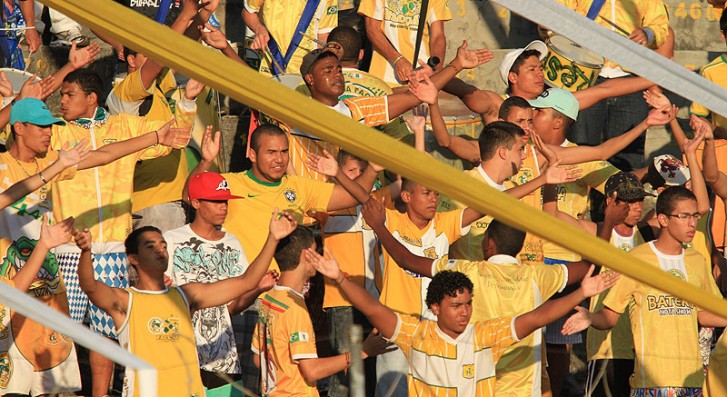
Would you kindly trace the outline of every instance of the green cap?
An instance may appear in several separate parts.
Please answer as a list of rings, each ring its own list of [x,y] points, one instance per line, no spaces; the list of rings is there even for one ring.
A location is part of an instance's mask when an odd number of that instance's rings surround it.
[[[10,118],[10,124],[12,125],[17,122],[26,123],[42,126],[57,124],[65,126],[66,122],[53,116],[46,104],[41,100],[34,98],[23,98],[15,103],[11,109]]]
[[[579,111],[579,103],[578,101],[571,92],[561,88],[549,88],[535,99],[529,101],[530,105],[535,108],[551,108],[556,110],[575,121],[577,118]]]

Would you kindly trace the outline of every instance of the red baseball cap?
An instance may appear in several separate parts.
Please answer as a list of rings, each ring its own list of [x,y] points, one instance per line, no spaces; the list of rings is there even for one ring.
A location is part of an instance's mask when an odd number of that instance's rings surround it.
[[[205,172],[194,175],[189,182],[188,191],[190,200],[192,199],[203,200],[213,200],[217,201],[243,198],[243,197],[232,195],[227,180],[221,175],[215,172]]]

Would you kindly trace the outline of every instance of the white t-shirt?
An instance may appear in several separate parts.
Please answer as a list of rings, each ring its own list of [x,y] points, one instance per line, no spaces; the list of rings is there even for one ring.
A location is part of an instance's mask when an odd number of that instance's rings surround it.
[[[172,278],[174,285],[179,286],[192,282],[209,283],[241,275],[245,272],[249,264],[238,238],[228,233],[221,239],[216,241],[206,240],[195,234],[188,224],[179,228],[164,233],[169,255],[169,263],[166,274]],[[200,367],[206,371],[239,374],[241,370],[230,316],[226,305],[198,310],[192,314],[192,322],[194,327]]]

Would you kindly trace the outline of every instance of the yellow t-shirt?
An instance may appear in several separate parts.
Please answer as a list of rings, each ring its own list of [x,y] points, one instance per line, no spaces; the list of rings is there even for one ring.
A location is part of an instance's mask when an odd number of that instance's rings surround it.
[[[727,396],[727,338],[723,332],[710,356],[709,365],[702,391],[703,391],[704,397],[714,397]]]
[[[421,7],[421,0],[417,0],[409,2],[398,2],[383,0],[362,0],[359,6],[358,13],[380,21],[381,30],[393,47],[411,63],[413,60]],[[427,22],[424,27],[419,55],[419,59],[426,62],[430,56],[429,47],[429,25],[437,21],[445,21],[453,19],[447,0],[436,0],[429,2],[427,13]],[[391,85],[399,85],[393,66],[378,52],[374,51],[369,71],[373,75],[382,79]],[[414,67],[418,66],[414,61]]]
[[[575,218],[582,219],[588,207],[589,195],[590,188],[593,188],[604,194],[605,184],[609,177],[619,172],[618,169],[606,161],[590,161],[592,162],[581,163],[576,166],[582,170],[582,177],[575,182],[558,185],[558,196],[557,201],[559,210]],[[570,261],[578,261],[582,258],[578,255],[546,240],[543,247],[545,257],[547,258]],[[576,144],[566,141],[562,146],[577,146]]]
[[[698,339],[697,312],[701,309],[681,299],[627,277],[622,277],[610,291],[602,303],[617,313],[624,313],[628,309],[635,347],[635,369],[630,382],[632,388],[675,387],[702,387],[704,377]],[[681,255],[666,255],[658,251],[651,242],[633,248],[630,254],[678,278],[721,298],[719,291],[712,277],[710,269],[704,258],[691,248],[684,249]]]
[[[432,259],[447,258],[449,247],[452,242],[468,232],[469,226],[462,227],[462,221],[463,209],[444,213],[437,213],[431,221],[421,230],[413,224],[406,213],[401,213],[395,210],[386,209],[386,226],[393,236],[411,252],[416,255]],[[434,318],[425,303],[426,292],[430,279],[426,277],[404,270],[389,256],[388,252],[384,249],[384,275],[380,301],[389,308],[403,314]]]
[[[727,88],[727,56],[723,54],[706,65],[701,68],[700,75],[706,79],[713,82],[719,86]],[[716,113],[714,113],[699,103],[693,102],[690,107],[690,113],[706,118],[710,116],[713,123],[722,128],[727,128],[727,117]]]
[[[496,255],[485,261],[468,261],[439,259],[433,263],[432,273],[448,270],[458,271],[467,275],[474,285],[471,322],[486,321],[495,318],[519,315],[533,310],[556,293],[562,291],[567,282],[568,276],[567,268],[563,265],[549,266],[531,266],[519,264],[515,258],[503,255]],[[539,330],[508,347],[497,362],[497,379],[495,387],[495,396],[518,396],[541,395],[541,378],[543,374],[542,357],[542,331]]]
[[[256,257],[262,248],[267,238],[270,220],[273,210],[277,207],[280,211],[288,210],[301,225],[307,211],[323,212],[327,209],[334,187],[332,183],[319,182],[308,178],[293,176],[284,176],[279,182],[273,183],[260,181],[249,171],[239,173],[227,173],[223,175],[228,182],[232,194],[243,197],[243,199],[230,200],[228,204],[229,214],[223,226],[228,232],[239,238],[245,253],[252,258]],[[271,269],[279,270],[277,264],[273,258]]]
[[[314,331],[303,296],[288,287],[276,286],[263,297],[259,317],[252,340],[252,351],[260,356],[261,388],[262,396],[319,396],[315,382],[311,383],[306,382],[298,367],[299,360],[317,358],[317,354]]]
[[[391,339],[402,351],[406,357],[409,365],[408,384],[408,395],[413,397],[424,396],[494,396],[495,364],[508,346],[518,341],[514,327],[514,318],[508,317],[470,323],[462,334],[455,339],[443,333],[435,321],[427,320],[420,320],[416,317],[397,314],[398,320],[396,329]]]
[[[131,216],[131,200],[133,189],[133,170],[137,161],[159,157],[170,153],[171,149],[161,145],[156,145],[147,149],[125,157],[103,166],[79,171],[73,181],[60,181],[52,187],[54,206],[53,210],[56,219],[63,219],[74,215],[76,227],[89,227],[95,242],[123,242],[132,229]],[[73,146],[83,139],[88,139],[94,149],[111,143],[123,141],[159,129],[164,123],[160,121],[152,121],[145,118],[126,114],[110,115],[104,122],[94,122],[89,125],[80,125],[70,122],[64,126],[54,125],[51,143],[52,150],[60,150],[66,142]]]
[[[305,0],[293,2],[275,0],[244,0],[245,9],[251,13],[259,13],[260,20],[267,29],[271,38],[275,40],[280,49],[281,57],[284,57],[297,27],[306,4]],[[328,33],[338,25],[338,0],[321,0],[315,12],[311,21],[305,30],[306,35],[317,39],[318,34]],[[300,74],[300,66],[305,55],[319,46],[314,41],[304,36],[301,40],[299,45],[293,54],[286,68],[285,73]],[[272,65],[270,60],[262,60],[259,72],[267,76],[271,76]]]
[[[129,301],[126,321],[118,328],[117,333],[121,346],[139,358],[152,365],[157,369],[157,396],[162,397],[195,396],[205,396],[205,391],[200,376],[195,339],[188,303],[181,289],[174,287],[161,291],[150,291],[138,290],[133,287],[126,289],[129,293]],[[123,388],[123,396],[139,396],[138,379],[136,371],[127,367]]]
[[[598,330],[590,326],[587,331],[587,360],[610,359],[634,359],[633,336],[627,313],[622,313],[616,326],[610,330]],[[612,231],[611,244],[624,251],[629,252],[635,247],[644,243],[644,239],[636,226],[633,230],[632,238],[625,238],[621,236],[614,230]],[[599,295],[591,298],[589,311],[596,312],[600,310],[604,307],[603,302],[609,291],[605,291]],[[609,270],[604,267],[601,272]]]
[[[645,27],[651,29],[655,38],[653,48],[661,46],[666,40],[668,34],[669,20],[663,0],[641,0],[635,1],[607,0],[601,9],[598,15],[607,19],[628,32]],[[555,0],[582,15],[586,15],[594,0]],[[620,31],[599,17],[593,21],[618,34],[623,35]],[[604,66],[611,67],[617,67],[618,65],[608,60]]]

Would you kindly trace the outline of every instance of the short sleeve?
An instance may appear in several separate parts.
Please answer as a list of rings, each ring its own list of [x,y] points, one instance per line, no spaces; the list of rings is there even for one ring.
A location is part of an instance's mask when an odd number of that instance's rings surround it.
[[[358,97],[348,98],[343,100],[344,104],[350,109],[353,119],[370,127],[382,125],[387,123],[390,121],[389,117],[388,100],[388,96],[375,96],[371,97]]]
[[[305,188],[307,200],[305,201],[306,212],[311,210],[319,212],[326,212],[330,202],[334,188],[334,184],[326,182],[317,181],[309,178],[295,177],[298,183],[305,184]]]
[[[509,317],[504,317],[492,320],[477,322],[475,324],[475,334],[476,344],[475,349],[492,348],[492,353],[493,361],[497,362],[506,349],[513,344],[519,341],[516,334],[514,324],[515,318]]]
[[[437,223],[436,226],[438,232],[444,232],[450,242],[451,243],[468,233],[470,229],[470,225],[462,226],[462,220],[464,209],[457,209],[457,210],[436,214]]]
[[[244,6],[247,11],[251,13],[258,13],[262,7],[264,3],[264,0],[244,0]]]
[[[554,266],[537,266],[533,267],[534,276],[535,276],[536,283],[541,292],[543,300],[546,300],[553,296],[555,293],[560,292],[565,288],[568,278],[568,269],[563,265],[558,265]]]
[[[702,117],[708,117],[711,113],[711,111],[701,104],[693,101],[689,109],[690,114],[693,114]],[[703,68],[700,72],[701,76],[708,80],[713,81]]]
[[[290,350],[291,360],[295,362],[303,359],[318,358],[315,341],[315,336],[310,318],[307,311],[301,309],[289,310],[286,314],[286,328]]]
[[[620,314],[624,313],[627,307],[633,298],[633,294],[636,288],[635,281],[628,277],[622,276],[608,292],[603,300],[603,305]]]
[[[436,21],[447,21],[452,19],[452,14],[448,4],[448,1],[444,0],[436,0],[431,2],[429,6],[428,19],[428,24]]]
[[[396,313],[397,319],[397,325],[393,334],[389,340],[400,348],[406,357],[409,357],[413,340],[413,337],[417,329],[420,324],[420,320],[413,316]]]
[[[619,170],[608,162],[606,161],[596,161],[587,163],[587,167],[583,167],[584,176],[579,181],[597,190],[603,194],[605,190],[605,184],[609,177],[619,172]]]
[[[139,109],[145,99],[153,94],[152,86],[147,88],[143,86],[141,78],[141,67],[116,84],[108,97],[106,102],[110,112],[113,114],[125,113],[139,115]]]
[[[365,16],[370,17],[379,21],[383,21],[384,17],[384,12],[385,0],[362,0],[360,4],[358,9],[358,13]]]

